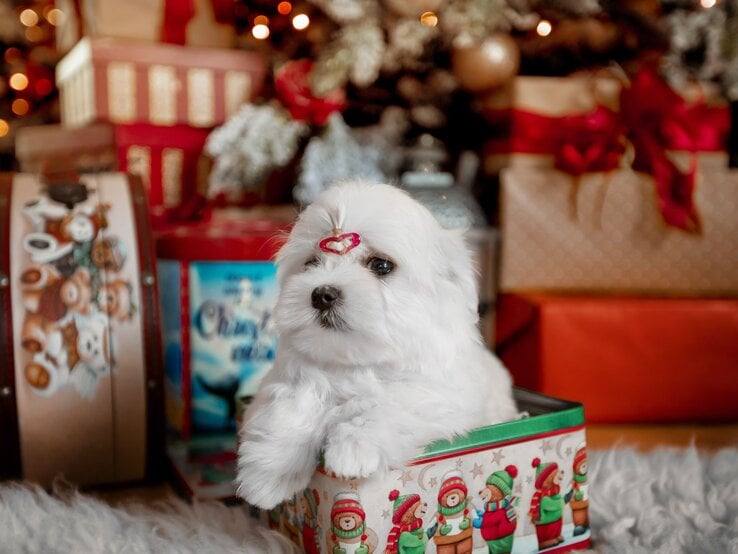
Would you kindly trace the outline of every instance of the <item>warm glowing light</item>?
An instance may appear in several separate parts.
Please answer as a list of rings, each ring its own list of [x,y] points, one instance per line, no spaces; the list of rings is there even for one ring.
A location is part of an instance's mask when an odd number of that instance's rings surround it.
[[[55,8],[49,11],[45,16],[48,22],[53,26],[57,26],[63,23],[65,16],[64,12],[59,9]]]
[[[10,127],[7,121],[3,119],[0,119],[0,137],[4,137],[5,136],[9,133]]]
[[[21,73],[14,73],[9,79],[9,83],[12,88],[18,91],[26,89],[29,83],[27,76]]]
[[[716,0],[701,0],[701,6],[704,8],[711,8],[716,5]]]
[[[29,110],[29,103],[24,99],[15,99],[12,103],[11,109],[13,113],[19,116],[22,116],[27,114]]]
[[[283,1],[278,4],[277,9],[278,13],[282,15],[286,15],[290,13],[292,10],[292,4],[287,1]]]
[[[26,29],[25,31],[25,35],[28,41],[33,42],[38,42],[44,38],[44,33],[42,29],[38,26],[34,26]]]
[[[22,24],[28,27],[31,27],[37,24],[39,20],[38,14],[34,10],[30,9],[24,9],[20,14],[20,20]]]
[[[6,62],[11,63],[21,58],[20,49],[13,47],[6,49],[4,54],[4,58]]]
[[[269,22],[269,18],[263,15],[259,15],[254,18],[254,24],[257,25],[263,25],[268,26]]]
[[[552,31],[552,25],[550,21],[543,19],[538,22],[536,29],[536,33],[540,36],[548,36]]]
[[[309,25],[310,21],[309,17],[305,14],[299,14],[293,17],[292,22],[293,27],[297,30],[302,30],[306,29]]]
[[[34,89],[35,93],[39,96],[46,96],[52,91],[53,87],[51,80],[43,78],[38,80],[34,84]]]
[[[252,33],[253,37],[259,40],[265,39],[269,36],[270,32],[269,27],[264,24],[256,24],[252,29]]]
[[[420,23],[424,25],[429,27],[433,27],[437,26],[438,22],[438,16],[434,12],[428,11],[420,14]]]

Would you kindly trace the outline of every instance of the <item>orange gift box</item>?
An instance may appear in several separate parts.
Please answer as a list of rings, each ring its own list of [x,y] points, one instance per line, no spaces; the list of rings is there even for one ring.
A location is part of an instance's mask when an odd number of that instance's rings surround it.
[[[499,297],[497,317],[497,352],[512,373],[516,384],[548,395],[575,398],[585,405],[589,422],[640,422],[719,421],[738,420],[738,299],[592,297],[533,294],[527,295],[505,294]]]

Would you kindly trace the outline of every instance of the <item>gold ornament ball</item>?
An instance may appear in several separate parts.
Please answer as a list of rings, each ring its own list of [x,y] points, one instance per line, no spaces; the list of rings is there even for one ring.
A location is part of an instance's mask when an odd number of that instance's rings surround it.
[[[495,88],[507,83],[517,74],[520,64],[520,51],[515,41],[508,34],[500,33],[489,37],[480,44],[455,46],[452,53],[452,71],[462,87],[470,92],[480,92]]]
[[[446,2],[446,0],[384,0],[384,4],[394,13],[406,17],[418,17],[425,12],[435,12],[441,8]]]

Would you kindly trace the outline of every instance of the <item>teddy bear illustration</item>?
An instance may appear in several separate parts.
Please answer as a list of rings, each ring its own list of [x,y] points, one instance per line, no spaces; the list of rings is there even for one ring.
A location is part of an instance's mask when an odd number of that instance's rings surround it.
[[[303,492],[299,499],[299,503],[302,514],[302,539],[303,549],[306,554],[320,554],[321,550],[319,542],[320,540],[320,528],[318,522],[318,508],[320,500],[317,490],[306,488]]]
[[[119,238],[115,236],[107,236],[93,242],[91,253],[91,258],[95,266],[103,270],[117,272],[121,270],[126,260],[127,254],[125,246]]]
[[[428,541],[428,537],[423,527],[423,519],[428,505],[423,502],[418,494],[401,495],[397,489],[390,491],[389,500],[393,502],[393,509],[392,522],[394,526],[388,534],[385,554],[419,554],[424,553]]]
[[[41,396],[47,397],[52,395],[58,391],[60,387],[66,383],[69,376],[69,369],[65,366],[58,367],[50,361],[42,354],[37,354],[33,358],[24,368],[24,378],[33,391]]]
[[[60,289],[60,296],[62,301],[67,308],[72,311],[81,314],[86,315],[90,314],[92,291],[90,271],[83,267],[78,267],[69,279],[64,281]]]
[[[556,462],[543,463],[537,457],[532,460],[532,465],[536,470],[535,486],[536,490],[532,498],[529,514],[532,521],[536,527],[536,532],[539,548],[542,549],[554,546],[564,541],[562,534],[562,519],[564,506],[568,499],[561,495],[560,486],[563,479],[564,471],[560,470]]]
[[[61,274],[52,266],[46,264],[40,265],[33,264],[21,273],[20,284],[22,303],[27,312],[40,315],[49,321],[56,321],[63,318],[68,311],[60,296],[60,292],[63,282]]]
[[[509,465],[503,469],[492,473],[487,479],[484,487],[479,493],[483,501],[483,510],[477,510],[477,517],[474,522],[474,526],[480,529],[482,537],[487,542],[487,549],[490,554],[500,554],[512,552],[517,520],[516,508],[519,503],[519,498],[512,495],[513,481],[518,475],[517,466]]]
[[[353,491],[345,491],[335,494],[331,512],[331,528],[328,534],[329,554],[372,554],[376,548],[377,542],[376,534],[370,529],[366,527],[366,515],[361,503],[359,495]]]
[[[96,313],[86,319],[79,329],[76,343],[79,360],[72,368],[70,375],[71,380],[81,396],[90,399],[94,397],[98,382],[102,377],[110,372],[113,358],[109,341],[108,325],[107,318],[102,314]]]
[[[576,451],[573,463],[573,480],[572,489],[573,495],[570,501],[570,506],[572,510],[572,517],[575,528],[572,535],[576,536],[584,534],[589,527],[588,516],[588,509],[589,499],[587,479],[587,468],[588,464],[587,459],[586,445],[583,441],[578,447]]]
[[[467,497],[468,491],[461,472],[457,470],[450,470],[443,476],[441,485],[438,494],[438,501],[437,516],[438,526],[433,538],[436,545],[438,554],[467,554],[472,552],[473,545],[471,520],[469,516],[468,501]]]
[[[101,311],[109,315],[119,321],[131,320],[135,312],[135,307],[132,301],[132,285],[127,281],[121,279],[117,279],[111,282],[103,284],[100,288],[97,297],[97,303]]]

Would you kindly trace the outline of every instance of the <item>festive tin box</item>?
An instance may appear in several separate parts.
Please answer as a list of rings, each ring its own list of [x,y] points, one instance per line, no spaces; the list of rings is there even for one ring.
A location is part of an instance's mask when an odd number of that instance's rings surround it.
[[[65,126],[79,126],[95,121],[105,120],[115,123],[147,123],[166,126],[178,124],[208,128],[222,123],[243,104],[257,95],[263,81],[266,69],[263,59],[257,54],[237,50],[200,48],[114,39],[84,37],[56,66],[56,80],[60,90],[61,120]]]
[[[384,477],[345,481],[318,471],[307,488],[290,501],[260,516],[273,528],[282,531],[307,553],[343,554],[398,553],[514,553],[555,552],[589,547],[590,541],[588,510],[589,490],[583,407],[578,403],[563,401],[517,388],[518,407],[528,412],[529,417],[475,430],[452,443],[442,442],[430,446],[423,456]]]
[[[91,484],[138,480],[158,472],[163,452],[162,383],[155,265],[144,194],[140,180],[118,173],[103,173],[43,183],[37,175],[19,174],[0,177],[0,337],[0,466],[0,477],[24,478],[48,485],[59,473],[74,483]]]
[[[283,227],[272,221],[217,220],[204,225],[183,226],[161,234],[156,241],[162,313],[166,384],[166,412],[169,426],[181,436],[187,438],[194,431],[234,430],[237,406],[241,399],[255,393],[261,378],[271,367],[276,348],[276,336],[271,316],[277,290],[275,265],[272,259],[281,243],[277,235]]]

